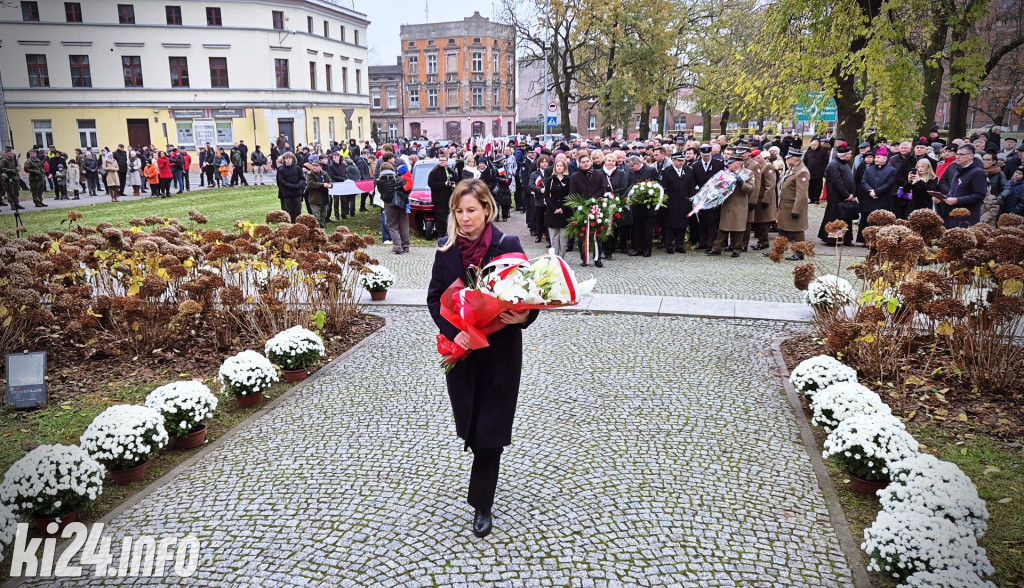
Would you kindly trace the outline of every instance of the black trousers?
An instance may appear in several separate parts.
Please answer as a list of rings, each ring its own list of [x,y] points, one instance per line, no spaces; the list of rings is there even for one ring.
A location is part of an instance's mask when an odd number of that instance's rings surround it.
[[[808,194],[810,204],[815,204],[819,203],[823,187],[823,178],[811,178],[808,183]]]
[[[653,228],[654,218],[650,216],[642,217],[634,216],[634,222],[632,234],[633,242],[633,248],[641,253],[653,251]]]
[[[663,241],[666,249],[671,248],[675,250],[685,251],[685,239],[686,227],[678,228],[667,227],[663,225],[662,227]]]
[[[336,220],[348,217],[347,216],[347,208],[344,202],[344,197],[341,195],[333,195],[331,197],[333,204],[334,216]],[[330,211],[330,206],[328,206],[328,214]]]
[[[433,203],[434,215],[435,231],[438,237],[446,236],[448,232],[448,223],[450,211],[448,201],[442,202],[438,201],[438,202]]]
[[[500,458],[503,451],[503,447],[493,448],[487,448],[471,447],[474,456],[467,497],[468,503],[476,509],[490,511],[493,505],[499,474]]]
[[[367,212],[366,204],[367,200],[371,195],[368,193],[362,193],[360,197],[360,209],[359,207],[360,212]],[[371,200],[371,206],[372,204],[372,198]]]
[[[299,197],[292,198],[281,198],[281,209],[285,211],[290,215],[292,224],[294,223],[298,216],[302,214],[302,205],[303,199]]]
[[[696,214],[688,217],[689,239],[690,244],[696,247],[699,242],[698,236],[699,234],[699,219]]]

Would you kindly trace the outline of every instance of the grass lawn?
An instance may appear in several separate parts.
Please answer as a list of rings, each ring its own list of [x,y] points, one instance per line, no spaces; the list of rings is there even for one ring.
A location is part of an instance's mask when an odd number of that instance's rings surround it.
[[[149,198],[133,201],[110,202],[105,196],[83,197],[84,206],[77,208],[84,216],[80,223],[87,225],[95,225],[101,222],[127,227],[129,220],[153,215],[181,220],[183,224],[187,224],[188,210],[195,209],[207,217],[209,221],[205,228],[215,228],[228,231],[233,230],[236,221],[245,220],[255,223],[264,223],[267,212],[280,209],[276,186],[260,187],[242,187],[205,190],[173,195],[169,198]],[[32,232],[43,232],[66,229],[67,225],[60,225],[70,209],[37,210],[31,207],[20,214],[26,226]],[[344,223],[353,233],[373,236],[380,242],[380,220],[379,209],[372,208],[370,213],[357,212],[356,216],[341,223],[329,222],[327,229],[330,234],[336,227]],[[14,219],[12,215],[0,216],[0,228],[14,229]],[[411,245],[429,245],[427,241],[412,234]],[[91,204],[92,200],[102,203]]]
[[[991,579],[997,586],[1010,588],[1024,586],[1024,479],[1024,457],[1019,450],[1012,451],[985,437],[952,435],[936,427],[907,427],[922,446],[921,450],[955,464],[969,476],[986,504],[990,514],[987,531],[978,544],[985,548],[996,573]],[[863,531],[872,524],[880,508],[878,499],[855,494],[849,490],[848,477],[829,460],[825,460],[826,465],[853,535],[858,544],[863,541]],[[895,587],[893,580],[871,573],[873,584],[880,587]],[[814,431],[820,447],[825,438],[823,430],[815,427]],[[867,555],[861,552],[862,563],[866,566],[868,562]]]

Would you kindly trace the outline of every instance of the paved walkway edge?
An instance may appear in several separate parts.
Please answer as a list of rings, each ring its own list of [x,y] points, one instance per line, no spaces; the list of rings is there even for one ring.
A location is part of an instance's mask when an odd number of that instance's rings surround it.
[[[233,437],[240,434],[257,420],[276,408],[283,401],[316,380],[336,364],[341,363],[390,325],[391,318],[366,312],[363,308],[359,314],[368,314],[385,320],[385,324],[320,369],[314,374],[288,389],[278,396],[265,403],[252,414],[215,440],[205,444],[199,451],[127,499],[120,505],[93,523],[107,524],[163,486],[170,482]],[[15,588],[28,578],[13,578],[4,584],[3,588]],[[71,539],[59,539],[54,553],[63,553]],[[87,573],[83,569],[83,577]]]
[[[810,323],[812,318],[811,310],[806,304],[747,300],[607,294],[595,294],[584,297],[579,305],[550,309],[557,312],[581,312],[635,314],[653,316],[679,316],[728,319],[751,319]],[[364,290],[356,301],[367,309],[377,306],[404,306],[417,307],[426,305],[426,289],[389,289],[386,300],[372,302]]]
[[[855,588],[873,588],[867,571],[860,561],[862,556],[859,543],[853,536],[834,487],[825,465],[810,424],[802,408],[796,391],[789,380],[789,374],[780,345],[790,337],[782,337],[772,342],[772,350],[776,364],[778,378],[782,382],[804,444],[824,498],[834,530],[852,573]]]

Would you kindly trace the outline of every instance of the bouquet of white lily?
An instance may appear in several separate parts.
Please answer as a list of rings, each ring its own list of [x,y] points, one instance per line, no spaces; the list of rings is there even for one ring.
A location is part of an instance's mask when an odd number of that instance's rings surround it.
[[[222,384],[222,391],[231,393],[236,396],[245,396],[254,395],[270,388],[272,383],[279,381],[279,377],[275,366],[263,355],[251,350],[245,350],[225,360],[220,369],[218,376]]]
[[[171,437],[181,437],[187,435],[200,427],[201,423],[212,415],[218,404],[217,397],[203,383],[191,380],[169,383],[154,389],[146,398],[145,405],[163,414],[166,429]]]
[[[80,438],[81,445],[92,457],[112,470],[117,471],[130,469],[145,463],[151,456],[167,444],[169,437],[164,425],[164,417],[157,410],[145,406],[129,405],[116,405],[108,408],[95,418]]]
[[[92,502],[102,493],[105,468],[79,446],[43,445],[29,452],[8,469],[0,486],[0,503],[7,505],[14,513],[42,517],[59,516]]]
[[[279,333],[266,342],[265,347],[266,356],[274,363],[281,366],[285,370],[303,370],[316,363],[325,354],[325,347],[321,338],[315,333],[298,325]]]

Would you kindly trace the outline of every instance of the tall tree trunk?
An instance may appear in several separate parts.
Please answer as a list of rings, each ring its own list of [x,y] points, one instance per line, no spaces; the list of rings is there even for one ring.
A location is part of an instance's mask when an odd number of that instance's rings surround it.
[[[609,47],[608,62],[606,73],[606,84],[610,84],[614,77],[615,69],[615,59],[616,47],[614,43]],[[609,137],[612,133],[612,127],[610,117],[606,116],[602,130],[603,137]],[[605,113],[611,113],[611,96],[609,92],[606,92],[605,107]],[[613,27],[617,27],[617,23],[613,23]]]
[[[948,26],[945,21],[940,21],[936,26],[930,38],[926,50],[927,54],[922,57],[922,69],[924,85],[922,100],[922,117],[917,129],[917,136],[926,136],[934,123],[941,91],[943,77],[945,72],[943,60],[931,58],[944,49],[948,32]]]
[[[727,135],[727,129],[730,115],[730,111],[727,107],[721,114],[720,125],[720,135]]]
[[[645,104],[641,106],[639,137],[640,140],[647,140],[650,134],[650,111],[652,107],[650,104]]]
[[[657,133],[663,136],[665,135],[667,128],[667,100],[662,100],[658,102],[658,126]]]
[[[951,139],[967,137],[967,120],[970,95],[960,91],[950,93],[950,109],[948,137]]]
[[[702,108],[701,113],[703,130],[702,135],[702,142],[707,143],[711,142],[712,118],[710,111]]]

